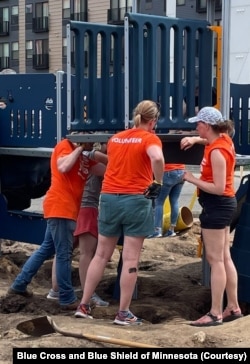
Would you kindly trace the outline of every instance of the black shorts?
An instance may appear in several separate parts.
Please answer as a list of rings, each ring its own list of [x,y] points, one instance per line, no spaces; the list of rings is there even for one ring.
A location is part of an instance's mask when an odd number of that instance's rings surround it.
[[[199,190],[199,194],[198,201],[202,208],[201,214],[199,216],[201,228],[208,229],[223,229],[231,224],[235,211],[237,207],[237,202],[236,197],[218,196],[219,195],[210,194]]]

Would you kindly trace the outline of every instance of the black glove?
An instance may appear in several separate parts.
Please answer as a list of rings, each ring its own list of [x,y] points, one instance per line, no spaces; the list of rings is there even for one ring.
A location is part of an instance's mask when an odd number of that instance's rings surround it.
[[[154,199],[158,197],[160,193],[162,184],[154,180],[152,184],[148,186],[146,190],[145,190],[143,194],[144,194],[145,198],[150,199]]]

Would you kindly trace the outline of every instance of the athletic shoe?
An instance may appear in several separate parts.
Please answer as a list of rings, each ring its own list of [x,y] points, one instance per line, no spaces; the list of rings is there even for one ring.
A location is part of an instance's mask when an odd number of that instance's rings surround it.
[[[176,233],[174,231],[168,230],[164,235],[164,237],[172,237],[176,236]]]
[[[9,288],[7,293],[10,295],[18,295],[22,296],[26,298],[31,298],[33,296],[33,292],[28,290],[27,288],[25,291],[19,291],[11,287]]]
[[[133,325],[141,325],[142,323],[142,319],[138,318],[129,311],[124,315],[121,311],[119,311],[116,316],[114,321],[112,322],[115,324],[124,326]]]
[[[95,293],[94,293],[91,298],[91,303],[93,303],[95,307],[105,307],[109,306],[109,302],[103,300]]]
[[[52,300],[59,300],[59,291],[54,291],[53,288],[51,288],[47,296],[47,299]]]
[[[69,304],[64,305],[60,305],[60,307],[62,310],[69,311],[73,311],[77,309],[79,305],[80,301],[78,300],[75,301]]]
[[[147,236],[148,239],[153,238],[161,238],[162,237],[162,233],[158,232],[156,232],[152,234]]]
[[[90,315],[91,311],[90,307],[89,305],[81,304],[77,307],[77,310],[74,315],[75,317],[80,318],[87,318],[92,319],[94,318]]]
[[[47,299],[52,300],[59,300],[59,291],[52,290],[54,289],[52,288],[51,288],[47,296]],[[75,293],[81,292],[83,290],[80,288],[76,288],[74,289]]]

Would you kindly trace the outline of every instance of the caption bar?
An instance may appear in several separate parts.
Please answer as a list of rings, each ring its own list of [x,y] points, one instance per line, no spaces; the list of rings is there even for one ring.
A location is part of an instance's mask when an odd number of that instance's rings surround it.
[[[63,348],[13,348],[13,364],[28,363],[37,360],[45,360],[47,364],[56,360],[59,361],[69,361],[73,364],[82,360],[110,360],[114,359],[119,360],[167,360],[170,362],[175,362],[178,360],[186,360],[200,362],[219,361],[223,360],[229,363],[234,363],[248,362],[248,356],[250,352],[250,348],[244,348],[238,349],[227,348],[223,349],[211,348],[196,349],[192,348],[178,349],[179,348],[159,349],[107,349]]]

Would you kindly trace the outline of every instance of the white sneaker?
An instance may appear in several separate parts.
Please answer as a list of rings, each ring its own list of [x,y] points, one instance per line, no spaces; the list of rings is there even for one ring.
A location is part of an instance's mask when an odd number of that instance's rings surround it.
[[[173,231],[169,230],[164,234],[164,237],[175,237],[176,235],[177,234]]]
[[[161,238],[162,237],[162,233],[158,232],[156,232],[146,237],[149,239],[154,238]]]
[[[59,300],[59,292],[57,291],[55,291],[51,288],[47,296],[47,299],[52,300]]]
[[[109,306],[109,302],[103,300],[95,293],[94,293],[91,298],[91,302],[94,303],[95,306],[98,307],[105,307]]]

